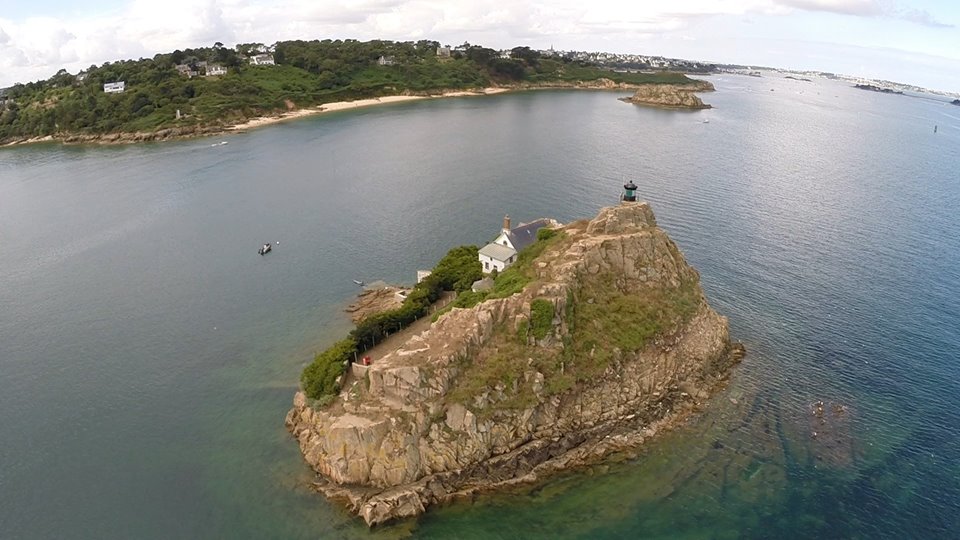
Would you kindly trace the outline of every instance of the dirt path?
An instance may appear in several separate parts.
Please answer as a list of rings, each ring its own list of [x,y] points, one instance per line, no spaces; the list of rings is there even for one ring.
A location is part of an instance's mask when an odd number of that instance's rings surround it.
[[[419,319],[410,325],[397,332],[392,334],[364,352],[358,351],[358,360],[368,355],[371,360],[371,364],[375,364],[378,360],[387,354],[396,350],[411,337],[429,328],[432,323],[431,319],[432,313],[443,308],[455,298],[455,292],[447,291],[433,305],[429,314]],[[348,369],[342,385],[342,389],[349,389],[356,380]]]

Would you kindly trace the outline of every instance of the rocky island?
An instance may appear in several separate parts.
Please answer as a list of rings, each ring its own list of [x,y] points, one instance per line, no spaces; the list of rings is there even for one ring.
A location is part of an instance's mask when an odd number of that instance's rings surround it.
[[[960,105],[960,99],[954,99],[951,103],[951,104],[956,105]]]
[[[697,271],[688,265],[675,243],[658,226],[649,204],[640,202],[605,208],[594,218],[558,227],[541,252],[524,267],[531,281],[511,296],[487,299],[471,307],[453,309],[367,366],[352,364],[343,388],[331,403],[319,404],[298,391],[285,422],[310,466],[318,473],[317,490],[345,503],[371,526],[424,512],[429,505],[522,482],[534,482],[550,473],[595,461],[615,451],[635,447],[698,410],[725,381],[744,349],[730,341],[727,320],[710,308],[702,292]]]
[[[692,109],[707,109],[712,107],[704,102],[694,93],[701,92],[715,91],[713,85],[706,81],[698,80],[693,84],[681,85],[673,84],[640,85],[632,97],[620,98],[624,102],[636,104],[669,108]]]
[[[876,92],[883,93],[903,95],[903,92],[889,88],[885,88],[874,85],[866,84],[856,84],[854,88]]]

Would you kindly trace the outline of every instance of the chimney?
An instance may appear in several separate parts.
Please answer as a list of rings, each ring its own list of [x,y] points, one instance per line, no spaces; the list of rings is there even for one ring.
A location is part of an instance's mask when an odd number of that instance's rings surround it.
[[[509,215],[505,215],[503,221],[503,231],[509,231],[511,228],[511,221]]]

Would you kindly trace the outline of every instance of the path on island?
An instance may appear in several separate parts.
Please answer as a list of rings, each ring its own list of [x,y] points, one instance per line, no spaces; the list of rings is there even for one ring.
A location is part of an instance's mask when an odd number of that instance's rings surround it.
[[[370,357],[371,365],[375,364],[380,359],[401,347],[409,338],[426,330],[432,325],[432,314],[443,308],[456,298],[456,294],[451,291],[445,291],[437,301],[433,304],[429,313],[408,326],[388,336],[383,340],[364,352],[358,351],[357,355],[358,361],[365,357]],[[345,376],[341,387],[341,394],[356,381],[350,368],[345,372]]]

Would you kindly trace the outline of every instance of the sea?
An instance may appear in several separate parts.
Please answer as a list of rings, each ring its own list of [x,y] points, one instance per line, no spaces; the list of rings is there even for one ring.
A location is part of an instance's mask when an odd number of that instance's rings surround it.
[[[0,538],[11,539],[347,538],[514,539],[957,538],[960,524],[960,110],[940,96],[878,94],[832,80],[800,81],[772,73],[760,78],[724,74],[707,77],[717,88],[701,97],[715,108],[691,112],[640,107],[617,100],[630,92],[554,90],[415,101],[313,116],[242,133],[182,141],[118,146],[39,144],[0,150]],[[726,388],[687,424],[631,452],[530,485],[430,509],[423,517],[373,529],[312,490],[313,476],[283,424],[305,363],[351,328],[343,309],[359,292],[354,280],[410,284],[453,246],[489,242],[508,213],[515,223],[548,216],[564,222],[594,217],[602,207],[617,204],[624,183],[632,180],[700,276],[707,297],[748,351]],[[256,250],[269,241],[274,250],[263,257]]]

